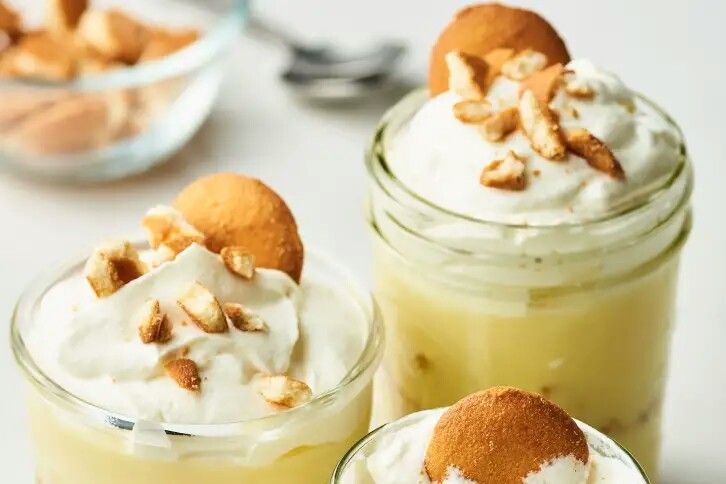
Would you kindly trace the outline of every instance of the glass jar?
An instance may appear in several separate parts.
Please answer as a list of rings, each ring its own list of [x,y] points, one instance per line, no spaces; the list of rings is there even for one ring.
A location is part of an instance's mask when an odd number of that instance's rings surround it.
[[[394,433],[417,424],[429,417],[433,410],[418,412],[378,428],[359,441],[343,458],[338,465],[331,480],[331,484],[369,484],[368,480],[361,480],[359,476],[368,474],[365,470],[365,459],[371,455],[379,446],[382,440]],[[591,451],[608,458],[616,459],[630,469],[635,470],[641,475],[643,484],[648,484],[649,481],[645,473],[634,458],[623,448],[618,444],[593,428],[583,423],[578,421],[578,425],[584,433]]]
[[[130,416],[120,415],[85,401],[68,392],[45,374],[28,350],[24,337],[33,323],[43,296],[58,282],[82,270],[84,260],[77,259],[40,277],[21,296],[12,320],[11,339],[13,353],[27,381],[27,401],[32,444],[35,457],[37,482],[44,484],[97,484],[101,475],[104,484],[155,484],[161,482],[184,484],[212,483],[216,484],[301,482],[318,483],[327,481],[338,460],[354,443],[368,432],[370,418],[372,377],[382,354],[383,329],[378,310],[372,298],[359,289],[346,272],[314,253],[306,253],[305,272],[344,289],[353,304],[365,315],[365,342],[359,358],[338,386],[314,397],[309,403],[266,417],[235,422],[206,425],[142,421]]]
[[[509,385],[540,393],[629,448],[652,476],[657,468],[662,407],[674,313],[679,254],[691,227],[690,197],[693,172],[682,141],[680,164],[667,180],[607,217],[582,223],[552,226],[509,225],[481,220],[448,211],[417,195],[399,180],[386,162],[387,144],[429,97],[425,91],[416,91],[402,100],[383,117],[366,157],[371,184],[367,214],[374,242],[374,275],[377,297],[386,321],[387,343],[382,372],[377,383],[375,419],[381,423],[415,411],[450,405],[467,394],[496,385]],[[640,96],[639,107],[667,117],[658,107]]]

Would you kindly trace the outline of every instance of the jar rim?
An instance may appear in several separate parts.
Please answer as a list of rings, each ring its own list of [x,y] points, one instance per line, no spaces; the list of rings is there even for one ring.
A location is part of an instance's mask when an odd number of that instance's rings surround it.
[[[659,187],[655,187],[633,204],[589,220],[552,224],[511,223],[489,220],[461,213],[444,207],[422,196],[402,181],[395,173],[386,160],[385,147],[386,136],[396,120],[408,111],[416,112],[410,108],[419,108],[429,97],[427,88],[418,88],[407,94],[384,114],[376,128],[365,157],[367,170],[377,187],[384,192],[387,197],[402,205],[421,206],[432,214],[448,221],[464,222],[476,226],[515,230],[534,230],[550,232],[572,229],[579,230],[584,228],[595,227],[632,215],[656,203],[672,190],[678,187],[678,182],[685,179],[685,185],[680,202],[673,212],[689,201],[693,188],[693,171],[684,136],[679,126],[667,112],[647,97],[639,93],[635,94],[637,100],[660,115],[667,124],[675,129],[679,136],[679,163]],[[398,199],[399,192],[403,200]]]
[[[341,265],[315,250],[306,250],[306,264],[310,262],[323,267],[337,278],[346,281],[348,295],[365,317],[367,332],[359,357],[336,386],[316,395],[307,403],[275,414],[229,422],[205,424],[162,422],[151,422],[170,435],[197,436],[232,436],[244,433],[245,425],[263,426],[272,429],[278,428],[288,421],[326,407],[340,394],[371,373],[382,356],[384,337],[383,322],[379,306],[371,293],[360,286],[350,272]],[[86,259],[88,255],[75,257],[42,272],[28,285],[19,298],[11,316],[10,341],[13,356],[24,377],[44,396],[50,396],[63,405],[89,419],[104,423],[122,430],[132,430],[137,422],[148,421],[108,410],[102,406],[89,402],[67,390],[45,373],[35,360],[23,337],[21,326],[32,321],[35,308],[50,288],[72,273],[76,272]],[[148,248],[147,242],[135,242],[135,246],[140,249]]]
[[[413,413],[378,427],[370,432],[355,443],[338,462],[331,478],[330,484],[340,484],[349,465],[359,452],[366,446],[385,433],[393,432],[400,429],[414,421],[420,421],[437,412],[442,411],[444,407],[426,410]],[[573,419],[584,433],[589,437],[597,438],[605,442],[615,444],[611,447],[618,453],[617,457],[630,463],[641,475],[645,484],[651,483],[645,471],[634,456],[624,447],[620,443],[587,424],[576,419]]]

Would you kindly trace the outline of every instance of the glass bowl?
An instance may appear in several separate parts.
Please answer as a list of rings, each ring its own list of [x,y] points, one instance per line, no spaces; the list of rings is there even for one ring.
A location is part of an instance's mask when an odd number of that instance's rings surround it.
[[[303,278],[312,277],[331,287],[336,287],[363,316],[362,333],[364,340],[359,357],[337,386],[316,395],[310,402],[285,411],[262,417],[229,422],[204,424],[142,420],[133,415],[123,415],[86,400],[66,389],[46,372],[28,344],[28,333],[37,322],[36,317],[45,295],[59,282],[82,272],[87,254],[43,271],[24,291],[14,311],[10,332],[12,352],[26,381],[25,392],[31,443],[35,458],[36,480],[45,484],[97,484],[101,475],[105,484],[127,483],[144,484],[170,483],[181,484],[228,484],[246,482],[261,484],[290,483],[321,483],[327,480],[340,458],[351,446],[368,432],[372,402],[372,378],[381,358],[384,341],[383,324],[375,301],[345,268],[314,250],[308,250],[306,254]],[[149,250],[148,243],[139,242],[134,245],[140,250]]]
[[[0,170],[52,181],[75,182],[90,182],[114,179],[142,172],[172,156],[194,135],[209,114],[220,88],[228,51],[236,40],[247,11],[247,0],[196,1],[192,0],[97,0],[89,8],[103,10],[115,8],[158,28],[194,28],[200,31],[199,38],[184,48],[160,59],[97,73],[90,73],[68,81],[56,82],[0,77],[0,105],[5,108],[0,114]],[[11,5],[23,16],[26,31],[42,24],[43,0],[11,1]]]
[[[385,437],[421,422],[433,414],[441,411],[441,409],[436,409],[417,412],[382,426],[371,432],[352,447],[340,461],[331,478],[330,484],[365,484],[367,480],[359,481],[358,476],[368,474],[365,470],[365,461],[377,448]],[[632,455],[618,443],[586,424],[576,420],[577,424],[584,433],[591,452],[607,458],[614,459],[622,463],[625,467],[634,471],[640,475],[643,484],[650,483],[646,473]]]

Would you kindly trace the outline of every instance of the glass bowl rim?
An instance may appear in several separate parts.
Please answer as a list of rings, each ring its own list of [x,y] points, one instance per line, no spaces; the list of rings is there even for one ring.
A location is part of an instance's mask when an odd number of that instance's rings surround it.
[[[331,477],[330,484],[341,484],[345,469],[359,451],[381,433],[396,425],[402,426],[409,420],[422,419],[438,411],[442,411],[445,407],[442,407],[415,412],[382,425],[371,431],[356,442],[340,459],[335,468]],[[624,447],[620,443],[589,425],[577,419],[573,419],[582,430],[587,434],[591,434],[604,439],[615,444],[615,448],[622,452],[624,456],[628,458],[641,475],[645,484],[650,484],[650,481],[645,471],[635,457]]]
[[[384,335],[382,315],[377,302],[371,293],[363,287],[347,268],[318,251],[306,249],[306,264],[312,260],[325,268],[326,273],[333,273],[336,279],[348,283],[347,295],[362,312],[367,323],[367,333],[359,357],[338,384],[324,392],[316,395],[307,403],[275,414],[229,422],[207,424],[164,422],[153,422],[170,435],[217,437],[228,437],[244,433],[244,425],[265,425],[272,431],[288,420],[323,408],[333,399],[374,369],[381,358],[384,341]],[[14,359],[25,379],[34,386],[43,398],[51,397],[89,420],[99,421],[122,430],[132,430],[137,422],[151,423],[145,420],[111,411],[82,399],[64,388],[42,370],[25,344],[19,324],[32,316],[33,309],[51,287],[68,274],[82,266],[90,252],[86,250],[82,256],[72,258],[41,271],[23,290],[13,310],[10,327],[10,344]],[[142,249],[148,247],[148,242],[135,241],[134,245]]]
[[[100,73],[81,76],[67,81],[47,81],[36,79],[28,79],[0,78],[0,87],[14,89],[18,88],[39,90],[50,89],[63,89],[75,92],[88,92],[135,87],[157,82],[191,72],[206,64],[220,53],[223,48],[230,44],[248,16],[248,0],[230,0],[230,4],[204,33],[200,38],[176,52],[157,60]]]

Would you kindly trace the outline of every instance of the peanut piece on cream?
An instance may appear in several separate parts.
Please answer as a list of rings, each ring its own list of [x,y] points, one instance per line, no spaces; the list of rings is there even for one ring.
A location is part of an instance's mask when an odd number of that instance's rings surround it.
[[[255,381],[255,385],[258,392],[266,401],[273,404],[289,408],[297,406],[307,402],[312,399],[312,392],[310,388],[307,384],[286,375],[258,375]]]
[[[215,296],[204,286],[200,282],[195,282],[188,288],[184,294],[179,297],[177,303],[199,328],[208,333],[223,333],[228,331],[228,327],[226,319],[221,307]]]

